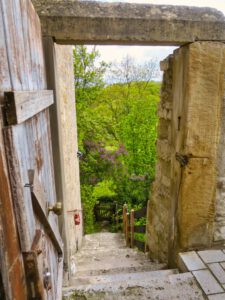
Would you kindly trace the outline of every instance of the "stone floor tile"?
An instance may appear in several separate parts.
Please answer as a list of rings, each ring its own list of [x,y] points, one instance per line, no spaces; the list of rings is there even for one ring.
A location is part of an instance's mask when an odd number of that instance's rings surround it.
[[[225,271],[225,262],[221,263],[220,264]]]
[[[213,263],[225,261],[225,253],[223,251],[219,250],[207,250],[203,251],[198,251],[199,256],[200,256],[205,263]]]
[[[225,284],[225,271],[221,266],[219,263],[211,263],[213,264],[208,264],[209,269],[211,270],[214,275],[221,284]]]
[[[195,251],[190,251],[188,252],[180,253],[179,256],[181,260],[184,264],[186,267],[188,271],[193,271],[202,269],[206,269],[207,268]]]
[[[208,300],[225,300],[225,293],[220,293],[222,294],[217,294],[208,296]]]
[[[223,288],[221,287],[215,278],[211,273],[209,270],[201,270],[197,271],[194,271],[192,272],[195,277],[206,295],[220,293],[224,292]]]

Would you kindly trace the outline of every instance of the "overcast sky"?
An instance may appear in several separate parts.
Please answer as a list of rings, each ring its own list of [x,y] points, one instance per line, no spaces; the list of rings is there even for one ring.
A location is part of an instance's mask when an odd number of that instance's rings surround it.
[[[124,56],[129,55],[135,58],[136,62],[142,62],[148,60],[152,58],[156,58],[160,61],[166,57],[171,53],[172,53],[175,47],[162,46],[98,46],[97,48],[101,54],[101,59],[107,62],[120,61]],[[122,0],[118,1],[114,0],[102,1],[105,2],[122,2],[139,3],[158,4],[181,5],[191,6],[206,7],[212,7],[217,9],[221,11],[225,14],[225,0]]]

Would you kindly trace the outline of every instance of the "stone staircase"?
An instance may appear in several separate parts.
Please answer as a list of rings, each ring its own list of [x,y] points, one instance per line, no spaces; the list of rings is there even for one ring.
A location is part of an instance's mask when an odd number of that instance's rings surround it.
[[[126,248],[123,234],[104,232],[85,236],[82,249],[75,255],[76,274],[71,278],[70,286],[63,288],[64,299],[91,300],[114,300],[127,299],[132,300],[143,299],[174,300],[172,299],[193,300],[200,300],[205,298],[194,277],[190,272],[184,273],[179,273],[177,269],[167,270],[165,265],[151,262],[145,254],[134,249]]]

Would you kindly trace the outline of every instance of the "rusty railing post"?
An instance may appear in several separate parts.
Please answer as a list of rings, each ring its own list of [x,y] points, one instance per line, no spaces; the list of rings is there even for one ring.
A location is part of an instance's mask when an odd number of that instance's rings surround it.
[[[125,203],[123,207],[123,233],[126,234],[126,220],[127,208],[127,204]]]
[[[126,241],[126,246],[129,247],[130,245],[130,221],[129,223],[130,219],[130,215],[128,212],[126,215],[126,235],[125,233]]]
[[[130,215],[130,247],[133,248],[134,246],[134,209],[132,209]]]
[[[118,205],[116,201],[115,203],[115,218],[116,228],[118,231],[119,222],[118,207]]]

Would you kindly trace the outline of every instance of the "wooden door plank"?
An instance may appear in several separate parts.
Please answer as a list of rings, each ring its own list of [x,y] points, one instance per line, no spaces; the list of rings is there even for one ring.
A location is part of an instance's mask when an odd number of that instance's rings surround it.
[[[24,43],[23,32],[22,28],[21,15],[20,2],[11,0],[2,0],[1,2],[3,10],[3,20],[6,39],[7,52],[10,75],[12,88],[16,90],[23,89],[25,84],[28,88],[29,77],[26,68],[24,48]]]
[[[6,146],[10,177],[11,185],[13,193],[13,200],[17,209],[15,211],[17,219],[21,242],[22,250],[25,251],[29,251],[35,234],[36,225],[32,207],[32,201],[29,188],[25,187],[29,182],[28,170],[33,169],[37,169],[39,178],[44,190],[46,193],[46,203],[53,205],[56,199],[54,187],[54,178],[50,152],[50,146],[48,124],[49,120],[46,110],[22,124],[4,128],[5,148]],[[57,216],[50,214],[49,218],[56,229],[58,236]]]
[[[35,234],[34,239],[31,246],[31,251],[38,251],[38,247],[43,233],[41,229],[37,229]]]
[[[5,90],[10,90],[11,84],[9,74],[9,69],[7,56],[6,45],[4,29],[3,24],[2,9],[0,4],[0,88],[2,92],[3,88]]]
[[[59,254],[61,255],[63,252],[62,242],[59,233],[57,225],[52,218],[48,217],[48,213],[44,203],[48,203],[46,198],[45,193],[40,182],[38,178],[37,173],[32,170],[29,171],[30,177],[30,182],[32,197],[33,208],[36,215],[45,229],[45,232],[47,232],[53,243]]]
[[[5,291],[5,295],[7,299],[27,299],[26,285],[24,278],[24,266],[22,261],[22,257],[19,240],[18,231],[15,218],[15,213],[11,194],[11,190],[9,182],[9,174],[7,168],[4,146],[2,127],[3,121],[2,110],[0,113],[0,204],[1,208],[0,217],[0,267],[2,274]],[[7,48],[7,43],[5,35],[6,32],[4,28],[3,15],[3,1],[0,1],[0,104],[2,105],[4,101],[4,91],[10,90],[12,89],[9,66]],[[18,61],[19,65],[20,61]]]
[[[22,6],[26,1],[27,5],[27,14],[24,19],[24,35],[28,41],[29,44],[30,60],[31,65],[30,72],[31,77],[30,80],[33,84],[33,89],[42,89],[46,88],[45,63],[44,65],[43,52],[41,32],[40,24],[39,19],[35,12],[31,1],[25,0],[20,0]],[[26,22],[28,22],[28,27],[26,26]]]
[[[48,221],[48,219],[41,207],[40,203],[34,194],[32,192],[32,198],[33,208],[35,213],[40,221],[44,227],[46,233],[48,234],[52,241],[54,245],[57,250],[57,252],[61,255],[63,252],[62,242],[59,234],[58,233],[58,228],[54,221],[53,222],[50,218]]]
[[[5,106],[6,118],[8,125],[12,125],[19,124],[23,122],[52,105],[54,101],[53,98],[53,91],[47,90],[41,90],[37,91],[23,91],[5,92]]]
[[[26,71],[29,75],[29,80],[28,80],[26,89],[33,90],[37,88],[36,82],[36,78],[33,75],[37,68],[34,68],[32,65],[31,53],[33,48],[29,40],[29,32],[31,25],[33,17],[34,19],[34,14],[30,13],[29,9],[31,4],[29,0],[20,0],[21,12],[22,26],[23,30],[24,44],[24,50],[26,66]]]
[[[56,296],[56,300],[61,300],[62,298],[62,293],[63,277],[63,257],[61,257],[60,259],[59,257],[58,266],[58,278],[57,287]]]
[[[31,187],[32,192],[38,201],[41,208],[45,215],[47,215],[47,204],[46,199],[47,201],[47,196],[39,180],[37,173],[37,170],[36,172],[33,170],[28,170],[29,179],[29,183]]]
[[[52,168],[51,138],[49,134],[49,120],[48,111],[44,110],[36,116],[21,124],[4,129],[5,141],[2,141],[2,134],[0,133],[0,199],[3,212],[0,217],[0,243],[2,247],[0,254],[1,259],[0,264],[1,271],[6,275],[4,281],[5,288],[7,292],[7,298],[12,299],[27,299],[25,292],[25,279],[20,249],[20,244],[23,251],[30,251],[30,246],[35,236],[36,229],[43,228],[42,224],[35,218],[32,207],[31,194],[29,188],[25,187],[26,183],[29,183],[27,171],[38,166],[38,175],[46,193],[48,202],[53,204],[55,200],[55,193],[54,178]],[[0,103],[4,104],[4,92],[12,90],[29,90],[46,89],[45,65],[43,59],[41,30],[38,17],[34,9],[30,0],[2,0],[0,3],[0,80]],[[46,244],[46,250],[38,258],[39,267],[43,265],[44,253],[47,252],[46,266],[48,266],[53,278],[53,285],[52,289],[47,291],[46,299],[55,299],[57,282],[58,281],[57,264],[59,255],[54,246],[47,233],[45,235],[48,240]],[[15,226],[14,220],[10,208],[11,202],[10,195],[10,191],[6,184],[8,179],[10,180],[12,194],[15,214],[17,219],[17,229],[21,238],[19,247],[16,244],[17,240],[13,230]],[[4,148],[7,149],[8,176],[6,170],[6,163],[4,159]],[[50,214],[51,223],[53,221],[57,229],[57,219],[54,215]],[[0,111],[0,132],[2,132],[2,116]],[[1,170],[1,160],[4,165],[4,170]],[[14,148],[10,149],[9,140]],[[6,268],[10,270],[8,275]],[[24,222],[21,225],[21,218]]]
[[[34,47],[36,47],[32,50],[36,50],[36,59],[39,66],[37,74],[38,82],[38,88],[41,89],[47,88],[46,72],[43,50],[42,32],[41,28],[39,16],[36,13],[31,1],[29,1],[30,5],[30,11],[31,11],[34,16],[35,14],[34,21],[35,37],[35,42]]]
[[[10,179],[12,194],[17,222],[18,230],[20,238],[21,249],[25,252],[30,250],[33,239],[35,232],[35,223],[34,216],[32,208],[31,196],[28,189],[24,186],[28,181],[27,166],[28,162],[26,158],[28,156],[27,147],[27,141],[24,137],[24,129],[21,125],[16,128],[11,126],[4,129],[4,140],[7,157],[8,162]]]
[[[11,80],[12,88],[15,90],[40,89],[46,88],[46,82],[45,69],[44,65],[42,43],[40,22],[36,13],[30,0],[2,0],[1,3],[3,10],[3,14],[4,28],[6,36],[6,40],[8,59]]]
[[[28,141],[28,151],[29,155],[30,167],[26,170],[33,169],[38,170],[38,176],[43,188],[46,193],[48,201],[52,206],[56,199],[55,187],[53,166],[52,159],[51,137],[50,133],[49,116],[48,110],[44,110],[44,111],[25,122],[26,129],[26,137]]]

